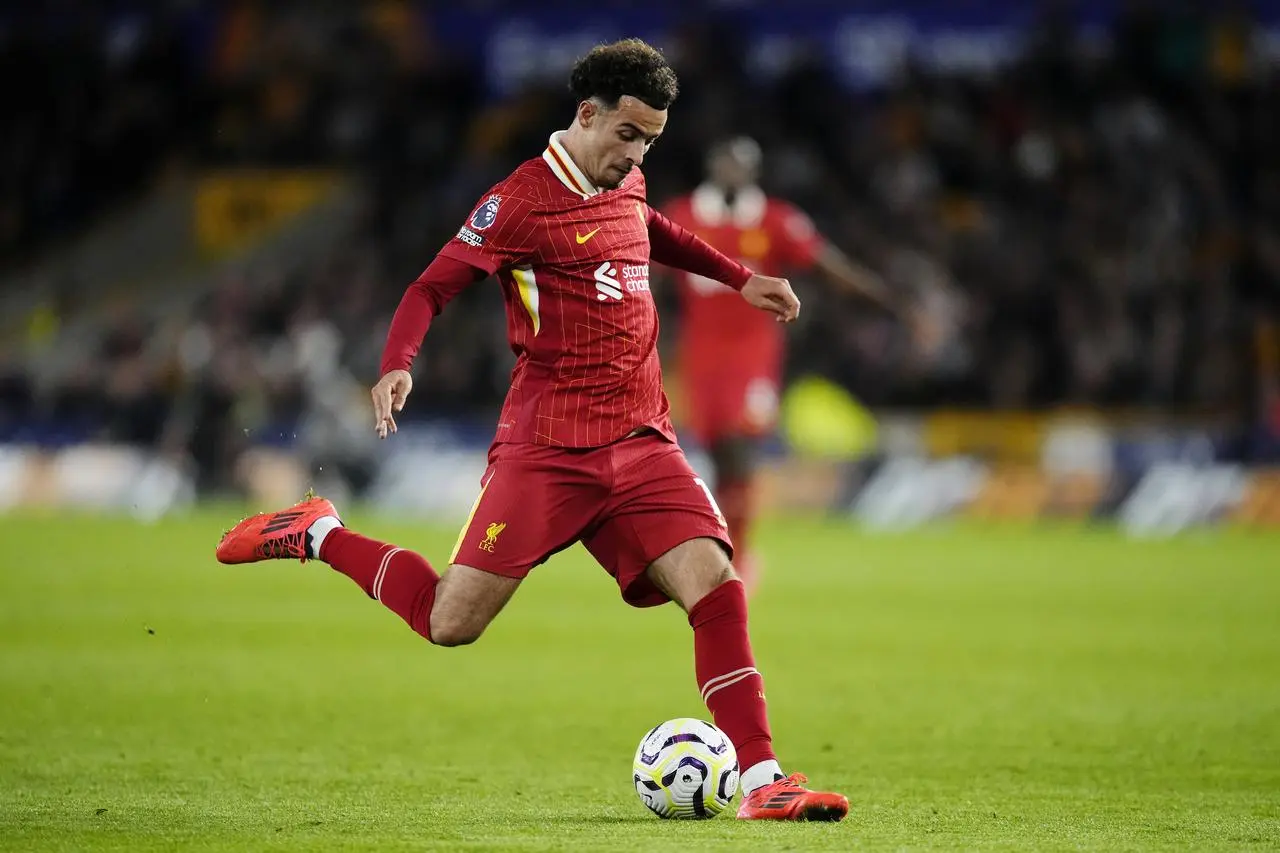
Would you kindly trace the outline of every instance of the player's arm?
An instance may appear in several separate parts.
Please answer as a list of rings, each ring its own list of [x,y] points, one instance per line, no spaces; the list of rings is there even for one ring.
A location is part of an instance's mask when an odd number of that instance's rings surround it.
[[[905,314],[905,306],[896,298],[880,275],[873,270],[855,261],[829,241],[821,240],[813,258],[813,266],[835,287],[843,293],[865,299],[891,313],[901,316]]]
[[[922,352],[927,352],[938,345],[942,331],[938,323],[933,319],[912,299],[894,293],[878,273],[854,261],[831,243],[819,238],[820,242],[812,259],[813,267],[818,270],[840,291],[869,301],[896,317],[907,329],[914,345]]]
[[[380,439],[397,430],[393,413],[401,411],[412,388],[411,366],[432,321],[454,297],[467,287],[487,277],[490,271],[441,253],[406,290],[392,319],[381,359],[380,379],[371,391],[376,420],[375,427]]]
[[[937,345],[941,331],[937,323],[912,299],[904,295],[894,293],[879,274],[851,259],[833,244],[817,236],[815,231],[816,245],[811,254],[812,265],[841,292],[867,300],[893,315],[907,328],[914,344],[924,352]]]
[[[740,292],[749,303],[756,307],[773,313],[779,321],[790,322],[798,316],[800,304],[786,279],[760,275],[720,252],[699,237],[652,208],[648,208],[647,224],[650,241],[651,259],[655,262],[720,282]]]
[[[903,307],[878,273],[852,259],[818,231],[810,218],[798,208],[784,201],[771,201],[770,234],[777,242],[782,259],[793,268],[806,270],[815,269],[839,292],[867,300],[893,314],[903,315]]]
[[[381,362],[381,377],[372,390],[377,432],[382,439],[397,429],[393,414],[402,410],[412,386],[411,366],[432,321],[450,300],[467,287],[504,268],[528,259],[535,221],[531,215],[531,206],[524,198],[506,196],[501,185],[482,199],[462,228],[440,251],[435,260],[407,290],[393,318]]]

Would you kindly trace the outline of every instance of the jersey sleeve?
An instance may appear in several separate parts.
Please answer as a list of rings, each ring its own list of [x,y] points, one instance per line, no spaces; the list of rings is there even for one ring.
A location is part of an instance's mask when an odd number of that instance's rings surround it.
[[[808,215],[793,205],[783,202],[773,202],[778,208],[772,223],[772,240],[780,247],[782,259],[787,266],[806,270],[815,263],[823,242],[823,238]]]
[[[443,309],[445,305],[467,287],[486,276],[472,264],[439,255],[406,290],[390,324],[381,361],[381,376],[394,369],[409,371],[432,321]]]
[[[740,291],[753,274],[749,268],[723,254],[693,233],[650,207],[647,221],[650,240],[651,258],[654,262],[723,283]]]
[[[490,275],[501,269],[527,262],[534,253],[533,237],[536,220],[534,205],[526,198],[505,193],[501,184],[483,197],[457,233],[441,250],[439,254],[479,269]]]

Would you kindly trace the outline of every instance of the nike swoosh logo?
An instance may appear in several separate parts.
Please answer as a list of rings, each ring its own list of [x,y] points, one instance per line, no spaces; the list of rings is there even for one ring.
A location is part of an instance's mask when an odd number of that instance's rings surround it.
[[[584,244],[592,238],[601,229],[598,227],[584,235],[578,234],[575,231],[575,237],[578,245]]]

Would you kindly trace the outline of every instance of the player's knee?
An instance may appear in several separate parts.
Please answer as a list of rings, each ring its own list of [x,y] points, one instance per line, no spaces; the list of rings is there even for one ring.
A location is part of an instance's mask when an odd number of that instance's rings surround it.
[[[710,588],[713,589],[727,582],[738,579],[738,576],[732,564],[726,560],[725,564],[714,573],[710,583]]]
[[[485,626],[460,614],[445,612],[441,613],[433,611],[430,621],[430,638],[433,644],[446,647],[453,647],[472,644],[477,641],[484,631]]]
[[[429,618],[429,635],[432,642],[441,646],[459,646],[474,643],[509,599],[519,584],[519,579],[501,576],[463,565],[453,564],[441,576],[435,590],[435,596]]]
[[[655,585],[687,611],[710,592],[724,583],[736,579],[736,574],[725,550],[721,543],[711,538],[697,538],[681,544],[658,559],[649,567],[648,572]]]
[[[696,573],[693,579],[693,585],[689,597],[694,603],[725,583],[737,579],[737,575],[726,555],[722,559],[709,561],[701,566],[701,570]]]

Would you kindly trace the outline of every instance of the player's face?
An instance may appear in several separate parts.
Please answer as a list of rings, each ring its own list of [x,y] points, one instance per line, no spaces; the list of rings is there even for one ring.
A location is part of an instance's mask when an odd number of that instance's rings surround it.
[[[632,168],[641,164],[650,147],[662,133],[667,119],[667,111],[654,109],[636,98],[623,95],[615,109],[602,109],[590,101],[582,103],[578,116],[585,132],[588,163],[582,164],[588,176],[597,186],[609,189],[619,186]]]
[[[709,158],[708,171],[711,182],[723,188],[736,190],[755,183],[757,176],[755,166],[736,156],[731,150],[722,149],[717,151]]]

